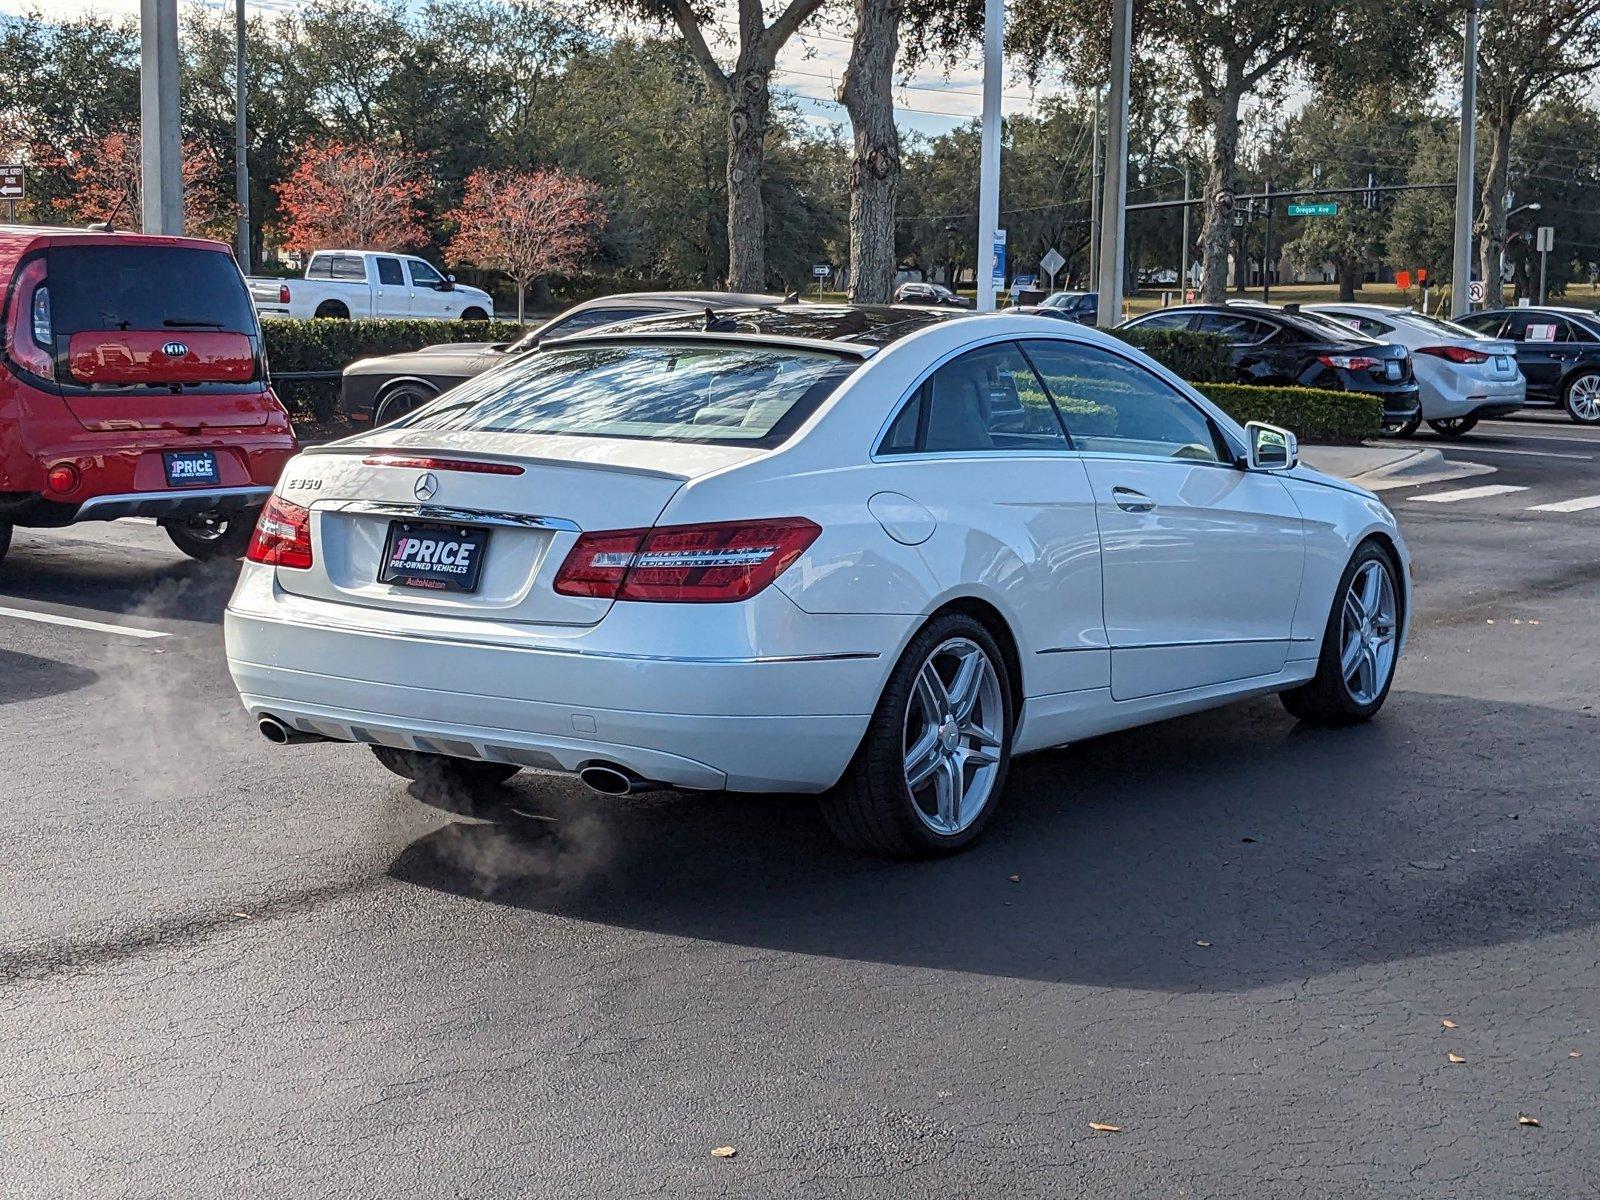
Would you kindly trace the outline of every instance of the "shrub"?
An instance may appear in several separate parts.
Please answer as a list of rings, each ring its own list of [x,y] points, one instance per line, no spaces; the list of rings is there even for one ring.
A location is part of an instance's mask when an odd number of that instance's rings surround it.
[[[290,382],[279,378],[283,373],[340,371],[360,358],[405,352],[443,343],[516,340],[527,328],[511,321],[476,322],[411,320],[303,320],[269,319],[262,322],[266,351],[278,396],[293,415],[325,420],[335,411],[339,387],[338,380]]]
[[[1230,356],[1230,343],[1222,336],[1181,330],[1135,329],[1110,331],[1116,336],[1143,352],[1182,378],[1196,383],[1232,381],[1236,375]]]
[[[1365,438],[1379,436],[1382,424],[1382,400],[1370,394],[1296,387],[1207,382],[1194,384],[1197,389],[1241,424],[1259,421],[1290,429],[1304,443],[1356,444]]]

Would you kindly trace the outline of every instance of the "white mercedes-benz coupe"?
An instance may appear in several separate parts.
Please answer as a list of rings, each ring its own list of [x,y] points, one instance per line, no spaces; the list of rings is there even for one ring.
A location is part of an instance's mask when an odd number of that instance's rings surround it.
[[[790,305],[642,319],[563,339],[451,391],[395,424],[303,453],[289,464],[261,518],[225,619],[229,664],[245,706],[275,743],[328,739],[368,744],[386,768],[433,787],[502,781],[523,767],[569,772],[611,795],[653,788],[820,794],[828,823],[847,844],[894,856],[931,856],[968,845],[993,817],[1013,755],[1271,692],[1300,720],[1338,725],[1370,719],[1384,703],[1408,626],[1410,562],[1393,515],[1370,493],[1300,465],[1293,435],[1266,425],[1240,426],[1173,375],[1122,342],[1090,328],[1021,315],[957,315],[926,309]]]

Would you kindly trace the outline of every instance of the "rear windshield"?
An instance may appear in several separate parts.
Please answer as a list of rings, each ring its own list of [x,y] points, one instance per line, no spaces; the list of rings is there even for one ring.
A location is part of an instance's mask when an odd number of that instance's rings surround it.
[[[670,342],[627,342],[551,348],[530,354],[512,369],[493,372],[457,388],[402,421],[408,427],[769,446],[781,444],[852,371],[859,361],[830,353],[764,345]]]
[[[1309,326],[1312,333],[1338,341],[1367,342],[1374,342],[1378,341],[1326,315],[1301,310],[1292,314],[1291,323],[1297,322],[1303,327]]]
[[[92,331],[157,331],[167,329],[217,330],[254,335],[258,326],[242,276],[230,255],[216,251],[178,247],[128,245],[56,246],[47,251],[48,279],[53,329],[57,337]]]
[[[1424,328],[1436,333],[1459,338],[1477,338],[1483,336],[1482,332],[1447,320],[1416,312],[1394,313],[1395,318],[1405,323]]]

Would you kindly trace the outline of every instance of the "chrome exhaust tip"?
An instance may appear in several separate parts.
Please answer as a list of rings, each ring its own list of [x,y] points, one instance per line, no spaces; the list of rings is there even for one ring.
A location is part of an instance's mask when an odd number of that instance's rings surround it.
[[[607,796],[625,796],[659,789],[663,785],[645,779],[626,769],[612,764],[594,763],[582,768],[578,773],[579,780],[592,790]]]
[[[321,735],[297,730],[272,715],[263,715],[258,721],[258,729],[262,736],[272,744],[282,746],[324,741],[330,740]]]

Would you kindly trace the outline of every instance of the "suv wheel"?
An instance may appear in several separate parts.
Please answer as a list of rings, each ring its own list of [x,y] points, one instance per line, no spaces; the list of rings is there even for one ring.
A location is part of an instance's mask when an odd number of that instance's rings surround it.
[[[188,556],[200,561],[242,558],[248,547],[259,510],[251,509],[226,514],[211,514],[189,518],[162,520],[161,525],[175,546]]]

